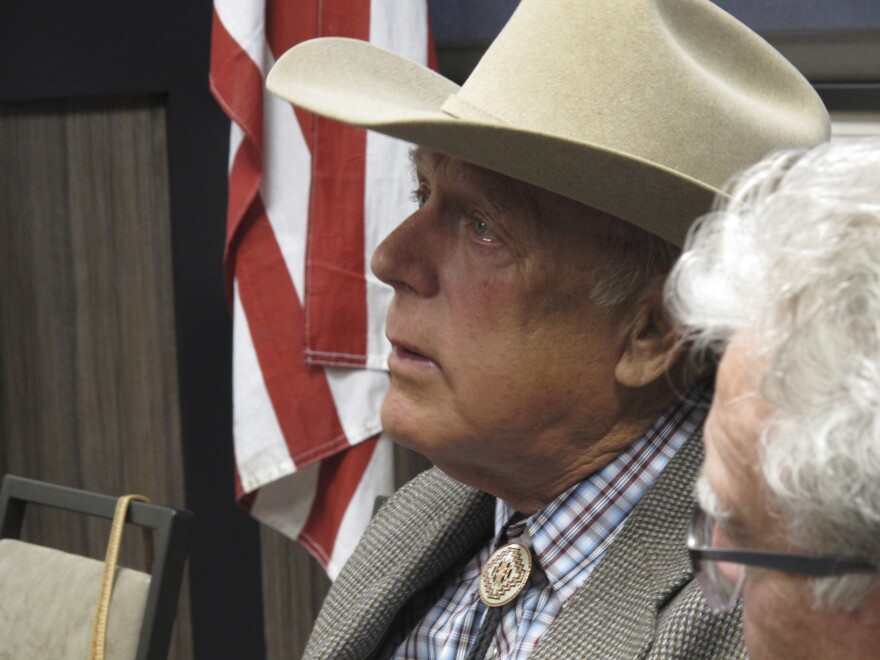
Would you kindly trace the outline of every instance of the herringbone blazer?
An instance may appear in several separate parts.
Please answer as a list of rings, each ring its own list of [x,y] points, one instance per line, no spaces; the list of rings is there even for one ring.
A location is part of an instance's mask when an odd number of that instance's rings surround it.
[[[598,659],[661,658],[744,658],[739,611],[715,616],[705,605],[692,571],[684,540],[693,505],[693,484],[702,459],[702,443],[699,431],[683,446],[631,514],[624,527],[586,583],[577,591],[544,635],[532,657],[550,659],[594,658]],[[328,594],[303,657],[310,660],[374,659],[385,635],[397,615],[415,593],[456,562],[470,556],[493,532],[494,498],[451,479],[435,468],[408,483],[381,508]]]

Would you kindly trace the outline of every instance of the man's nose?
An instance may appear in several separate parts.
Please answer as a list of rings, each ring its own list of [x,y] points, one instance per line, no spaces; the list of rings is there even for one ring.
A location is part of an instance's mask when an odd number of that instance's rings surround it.
[[[371,269],[378,278],[394,288],[397,294],[407,291],[411,291],[423,297],[429,297],[437,294],[438,284],[436,272],[436,242],[431,230],[431,224],[423,208],[408,218],[399,226],[378,246],[371,259]],[[431,241],[435,242],[433,251]]]

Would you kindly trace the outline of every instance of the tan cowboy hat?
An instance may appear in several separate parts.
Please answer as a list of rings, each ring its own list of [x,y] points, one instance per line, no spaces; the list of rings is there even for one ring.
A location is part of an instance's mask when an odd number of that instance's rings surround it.
[[[618,216],[680,246],[692,220],[710,208],[714,197],[729,177],[774,149],[814,145],[829,138],[829,116],[814,90],[790,63],[752,31],[707,0],[523,0],[462,87],[424,67],[363,41],[324,37],[299,44],[283,55],[271,70],[266,83],[271,92],[317,114],[410,141],[544,188]]]

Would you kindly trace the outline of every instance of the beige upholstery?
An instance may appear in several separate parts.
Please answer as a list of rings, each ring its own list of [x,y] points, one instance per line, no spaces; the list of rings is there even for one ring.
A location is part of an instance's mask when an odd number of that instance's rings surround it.
[[[101,561],[11,539],[1,539],[0,544],[0,660],[59,660],[88,658],[90,637],[104,565]],[[150,584],[150,575],[136,570],[118,567],[111,600],[106,645],[106,660],[125,660],[135,658]]]

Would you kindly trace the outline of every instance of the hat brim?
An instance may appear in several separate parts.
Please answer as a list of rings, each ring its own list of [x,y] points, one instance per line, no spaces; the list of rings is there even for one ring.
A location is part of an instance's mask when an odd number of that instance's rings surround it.
[[[463,120],[440,109],[460,87],[431,70],[367,42],[342,38],[323,38],[301,43],[284,54],[271,70],[266,83],[270,92],[316,114],[402,139],[541,187],[636,224],[680,247],[693,220],[710,209],[719,190],[682,173],[632,155],[596,144],[506,124],[489,116]]]

